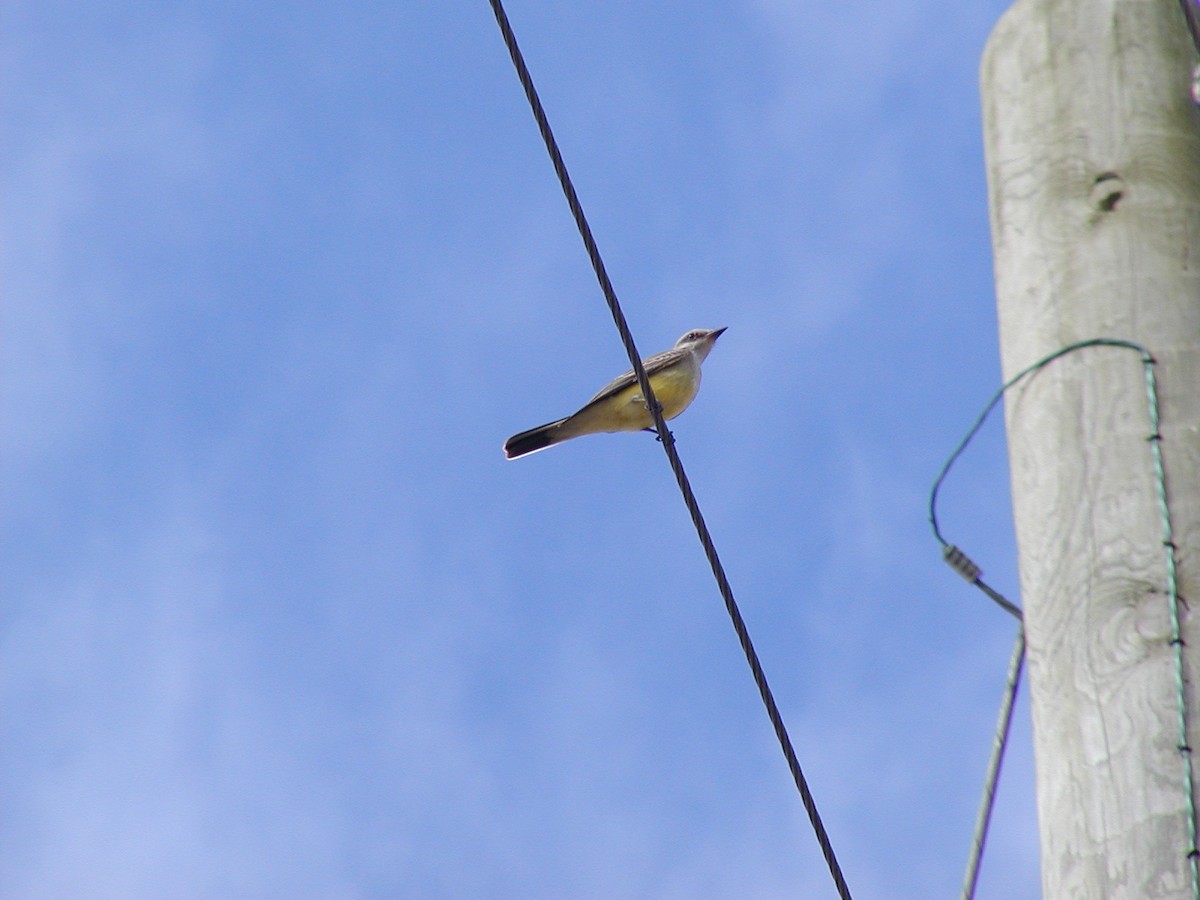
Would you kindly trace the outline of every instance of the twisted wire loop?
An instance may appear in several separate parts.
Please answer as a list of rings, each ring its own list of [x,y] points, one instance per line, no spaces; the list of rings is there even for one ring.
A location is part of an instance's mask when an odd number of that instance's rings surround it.
[[[1194,788],[1195,780],[1192,751],[1188,737],[1188,699],[1180,609],[1183,602],[1178,590],[1177,558],[1162,451],[1161,422],[1154,357],[1143,345],[1125,339],[1094,338],[1068,344],[1018,372],[997,390],[941,468],[929,496],[929,520],[935,537],[943,547],[943,557],[952,568],[1021,621],[1021,610],[981,580],[979,567],[956,546],[948,542],[941,531],[937,515],[937,499],[941,487],[950,470],[1008,390],[1029,375],[1068,354],[1090,347],[1114,347],[1138,352],[1142,362],[1150,433],[1147,437],[1154,473],[1156,499],[1160,518],[1170,622],[1177,705],[1178,748],[1182,762],[1182,777],[1185,794],[1188,843],[1186,854],[1190,873],[1193,900],[1200,900],[1200,849],[1197,845],[1197,811]],[[963,900],[973,897],[1007,736],[1025,648],[1023,625],[1018,631],[979,814],[962,893]],[[1188,0],[1182,0],[1193,37],[1200,35],[1199,19]]]
[[[844,900],[851,900],[850,892],[772,693],[706,524],[679,457],[659,403],[656,398],[592,233],[501,1],[489,0],[525,94],[634,372],[722,597],[764,705],[839,895]]]

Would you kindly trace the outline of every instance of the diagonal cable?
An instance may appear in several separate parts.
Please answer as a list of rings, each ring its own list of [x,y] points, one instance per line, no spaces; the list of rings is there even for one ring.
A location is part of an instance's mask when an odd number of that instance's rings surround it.
[[[1197,6],[1196,0],[1179,0],[1179,4],[1181,8],[1187,28],[1197,51],[1200,51],[1200,7]]]
[[[990,754],[970,851],[959,900],[973,900],[977,888],[982,859],[995,803],[995,798],[1000,772],[1010,733],[1015,703],[1025,656],[1024,625],[1018,625],[1002,700],[995,727],[992,750]]]
[[[526,96],[622,341],[682,495],[693,522],[763,702],[840,897],[849,900],[851,896],[783,721],[709,532],[674,445],[674,438],[666,425],[661,406],[657,401],[588,223],[502,4],[500,0],[489,0]]]

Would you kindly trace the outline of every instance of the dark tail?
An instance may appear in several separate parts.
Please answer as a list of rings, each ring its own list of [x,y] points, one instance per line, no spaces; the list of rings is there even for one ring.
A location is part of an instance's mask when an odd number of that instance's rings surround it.
[[[562,432],[561,427],[566,420],[564,419],[519,433],[509,438],[504,445],[506,458],[513,459],[538,451],[573,436]]]

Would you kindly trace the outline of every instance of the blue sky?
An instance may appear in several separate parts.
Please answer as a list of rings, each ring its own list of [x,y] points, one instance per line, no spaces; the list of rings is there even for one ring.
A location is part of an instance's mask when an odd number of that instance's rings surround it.
[[[834,892],[660,447],[647,435],[594,436],[510,463],[500,449],[507,435],[571,412],[627,364],[486,3],[12,3],[3,28],[3,604],[0,622],[0,892],[6,897],[826,897]],[[641,350],[648,356],[693,327],[729,327],[706,364],[704,390],[673,431],[853,892],[860,897],[953,897],[960,882],[1014,628],[942,563],[924,511],[931,479],[999,380],[977,79],[982,44],[1004,5],[996,2],[564,4],[510,0],[510,14]],[[942,526],[1009,596],[1018,596],[1000,422],[987,429],[943,490]],[[1028,709],[1020,706],[979,896],[1036,897],[1039,879]]]

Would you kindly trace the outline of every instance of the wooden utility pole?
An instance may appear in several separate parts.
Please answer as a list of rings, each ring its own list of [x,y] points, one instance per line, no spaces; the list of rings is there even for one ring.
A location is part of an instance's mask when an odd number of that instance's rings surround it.
[[[1017,0],[990,37],[982,68],[987,161],[1003,362],[1006,378],[1072,342],[1105,336],[1137,342],[1153,353],[1161,401],[1161,442],[1178,569],[1186,719],[1193,772],[1200,776],[1200,161],[1200,117],[1191,93],[1195,51],[1177,0]],[[1022,381],[1007,397],[1006,416],[1030,670],[1044,897],[1108,900],[1194,897],[1191,817],[1198,802],[1186,789],[1189,753],[1181,750],[1181,712],[1160,510],[1151,450],[1143,367],[1136,351],[1092,346],[1062,357]]]

